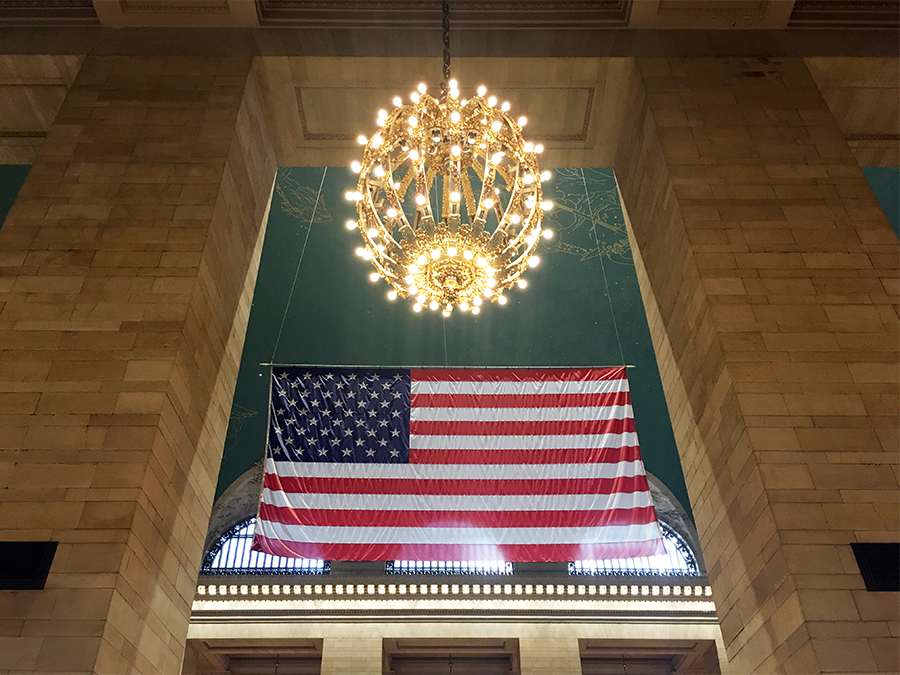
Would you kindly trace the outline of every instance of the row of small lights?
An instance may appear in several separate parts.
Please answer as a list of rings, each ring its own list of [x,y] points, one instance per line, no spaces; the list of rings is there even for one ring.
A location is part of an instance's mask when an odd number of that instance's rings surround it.
[[[364,596],[387,595],[488,595],[498,596],[525,595],[567,596],[652,596],[675,597],[712,597],[711,586],[649,585],[608,585],[476,584],[332,584],[281,585],[211,584],[198,586],[198,595],[221,597],[225,596],[338,595],[360,595]]]

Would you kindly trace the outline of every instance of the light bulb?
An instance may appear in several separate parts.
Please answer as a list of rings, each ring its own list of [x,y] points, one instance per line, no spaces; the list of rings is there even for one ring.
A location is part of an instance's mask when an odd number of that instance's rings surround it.
[[[473,252],[469,250],[465,250],[463,255],[464,259],[468,260],[472,260],[474,256]]]
[[[395,208],[391,207],[392,208],[388,208],[386,213],[389,218],[396,218],[398,214],[397,210]]]
[[[467,311],[469,310],[469,306],[468,302],[464,301],[460,303],[459,308],[463,311]]]
[[[418,267],[415,265],[409,265],[408,268],[408,272],[412,275],[416,274],[418,271]]]
[[[420,96],[418,92],[413,92],[410,96],[411,99],[413,103],[418,103],[420,100]]]
[[[442,315],[445,317],[449,317],[451,315],[451,311],[446,309],[442,311]]]
[[[546,200],[541,202],[541,208],[546,211],[552,209],[553,205],[552,201]]]
[[[373,147],[379,147],[383,143],[383,139],[381,135],[380,134],[376,134],[372,139],[372,143]]]
[[[348,230],[352,230],[356,228],[357,227],[357,223],[355,221],[349,220],[346,223],[346,227]]]
[[[451,89],[450,92],[450,98],[455,100],[456,99],[457,99],[459,95],[459,91],[456,89]]]
[[[359,247],[355,249],[355,254],[360,257],[364,256],[365,249]]]
[[[492,288],[496,287],[497,283],[495,279],[492,278],[487,280],[487,287]]]
[[[416,150],[412,150],[409,152],[409,156],[412,161],[417,161],[419,158],[419,152]]]
[[[418,291],[417,287],[414,285],[410,285],[408,289],[409,296],[413,296],[417,295]]]
[[[472,314],[476,315],[480,313],[480,308],[476,306],[477,307],[473,307],[471,311]]]
[[[367,142],[367,137],[363,135],[359,135],[357,138],[358,143],[361,145],[365,145]]]
[[[506,101],[501,104],[501,110],[505,112],[509,110],[510,108],[510,103]]]
[[[492,107],[496,105],[497,101],[496,97],[492,96],[488,99],[488,105]]]
[[[495,132],[499,131],[502,125],[501,121],[500,120],[496,120],[491,124],[491,129]]]
[[[383,166],[379,164],[374,167],[373,173],[374,173],[376,177],[383,177],[385,174],[385,170]]]
[[[541,234],[542,234],[543,238],[548,240],[553,238],[554,234],[553,230],[549,229],[544,229]]]
[[[483,302],[481,298],[476,296],[473,300],[473,304],[477,306],[480,306],[482,303]]]
[[[376,272],[372,272],[369,276],[370,281],[374,283],[378,281],[380,277],[380,274]]]
[[[544,148],[544,146],[540,144],[536,144],[534,149],[535,153],[539,154],[543,152]]]
[[[490,163],[494,165],[498,164],[501,160],[503,156],[498,153],[495,153],[490,159]]]
[[[523,179],[524,184],[526,185],[530,185],[534,182],[534,178],[532,174],[526,174]]]
[[[455,110],[451,112],[450,117],[451,121],[455,123],[459,121],[460,119],[460,113]]]
[[[391,289],[387,294],[387,298],[392,301],[397,299],[398,295],[397,290]]]
[[[418,119],[414,116],[410,116],[407,121],[410,127],[416,127],[418,123]]]
[[[525,152],[529,152],[529,153],[533,151],[534,145],[532,142],[525,142],[523,147],[525,151]]]
[[[453,191],[452,193],[451,191],[449,198],[451,202],[456,203],[460,201],[461,196],[459,192],[457,191]]]
[[[364,249],[362,256],[364,260],[371,260],[372,256],[372,252],[368,249]]]
[[[427,200],[425,196],[421,194],[418,194],[415,199],[416,203],[416,204],[421,206],[426,204]]]
[[[447,249],[447,255],[450,257],[455,257],[457,254],[457,248],[454,246],[449,246]]]
[[[478,87],[477,92],[479,96],[483,96],[485,95],[487,91],[485,86],[482,85]]]
[[[409,285],[414,283],[414,276],[409,275],[404,278],[404,282]]]
[[[378,230],[374,228],[370,228],[367,232],[370,238],[374,238],[378,236]]]
[[[485,288],[483,292],[484,297],[489,298],[493,295],[493,290],[489,288]]]
[[[397,107],[401,106],[403,102],[402,101],[401,97],[397,96],[395,96],[392,101],[393,105]]]
[[[427,262],[427,258],[424,254],[420,254],[417,258],[417,262],[419,265],[423,265]]]
[[[517,286],[522,289],[526,288],[528,284],[527,280],[520,278],[517,282]]]
[[[419,92],[424,94],[427,90],[427,86],[426,83],[422,82],[418,84],[417,88]]]
[[[504,305],[507,304],[507,298],[503,295],[499,295],[497,299],[497,301],[500,305]]]
[[[487,266],[487,260],[483,257],[479,257],[477,261],[477,266],[481,268],[483,268]]]
[[[377,115],[378,119],[382,119],[387,117],[388,115],[387,111],[383,109],[382,109],[378,111]]]
[[[552,176],[551,172],[549,171],[545,171],[541,173],[540,178],[542,182],[545,181],[549,180]]]
[[[413,310],[416,312],[420,312],[422,308],[423,307],[419,304],[417,303],[413,305]]]
[[[523,127],[527,125],[527,118],[524,116],[522,116],[518,118],[517,122],[520,127]]]
[[[439,308],[439,304],[436,300],[432,300],[429,306],[431,310],[436,310]]]
[[[527,261],[527,265],[532,268],[538,266],[540,262],[540,258],[537,256],[531,256]]]
[[[449,88],[454,89],[458,88],[458,83],[456,79],[452,79],[448,82]]]
[[[530,247],[534,244],[536,238],[530,235],[526,236],[525,240],[527,245]]]
[[[457,157],[461,154],[461,150],[460,146],[452,146],[451,150],[451,154],[455,157]]]
[[[494,204],[494,203],[493,199],[489,198],[488,198],[483,201],[483,205],[485,209],[489,209],[493,208]]]
[[[416,296],[416,301],[420,304],[424,305],[427,299],[425,295],[421,294],[420,294]]]
[[[519,223],[521,219],[519,215],[515,214],[514,214],[510,216],[510,222],[515,225]]]
[[[435,249],[431,251],[431,257],[436,260],[441,257],[441,252],[439,249]]]
[[[351,168],[355,173],[359,173],[362,169],[362,165],[357,161],[353,161],[351,164]]]

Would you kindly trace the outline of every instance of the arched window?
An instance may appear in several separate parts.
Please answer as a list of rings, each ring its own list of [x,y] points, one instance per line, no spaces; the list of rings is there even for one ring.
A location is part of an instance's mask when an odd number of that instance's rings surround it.
[[[282,575],[327,574],[330,570],[330,562],[326,561],[275,556],[251,550],[251,546],[255,529],[255,516],[240,522],[221,535],[208,551],[201,566],[200,575]]]
[[[640,558],[609,560],[574,561],[569,563],[569,573],[577,575],[647,576],[701,576],[696,558],[685,540],[673,529],[665,523],[659,522],[664,536],[665,554]]]

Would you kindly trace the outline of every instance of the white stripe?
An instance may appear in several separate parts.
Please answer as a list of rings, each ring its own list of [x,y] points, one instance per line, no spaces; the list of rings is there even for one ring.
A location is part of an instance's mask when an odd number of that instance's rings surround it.
[[[519,395],[552,394],[603,394],[629,391],[626,379],[617,379],[614,380],[566,381],[482,382],[466,381],[460,382],[438,381],[412,381],[411,386],[411,394],[444,394],[457,395],[461,394],[484,395],[510,394]]]
[[[485,528],[469,527],[425,528],[390,527],[345,527],[290,525],[261,520],[257,524],[257,531],[267,538],[288,541],[310,543],[319,542],[365,544],[439,544],[502,545],[533,544],[602,544],[649,541],[659,538],[660,530],[655,522],[643,525],[591,527],[535,528]]]
[[[483,422],[506,421],[570,421],[617,420],[633,418],[632,407],[629,405],[617,406],[577,407],[502,408],[469,408],[413,407],[411,411],[411,419],[415,421],[472,421]]]
[[[388,464],[374,463],[370,464],[313,462],[276,462],[268,457],[265,472],[282,476],[334,478],[434,480],[533,480],[631,477],[645,474],[641,461],[606,463],[562,464],[536,464],[532,465],[510,464],[486,465],[464,464]]]
[[[417,495],[375,494],[329,494],[291,493],[265,488],[262,494],[262,502],[276,506],[296,509],[327,510],[426,511],[596,511],[614,509],[642,508],[652,505],[649,492],[625,493],[615,493],[611,495],[477,495]]]
[[[617,448],[638,445],[637,435],[633,432],[626,432],[619,434],[563,435],[543,435],[509,436],[502,435],[490,436],[453,436],[410,434],[410,449],[467,449],[490,450],[512,449],[519,450],[542,450],[564,448],[593,449],[602,448]]]

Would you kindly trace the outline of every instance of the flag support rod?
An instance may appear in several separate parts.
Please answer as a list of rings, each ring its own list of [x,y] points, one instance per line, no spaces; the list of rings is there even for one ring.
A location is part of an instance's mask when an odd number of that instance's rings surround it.
[[[308,368],[376,369],[431,369],[448,370],[453,369],[466,370],[470,369],[477,370],[495,370],[518,369],[524,370],[541,369],[592,369],[624,367],[629,368],[637,368],[635,364],[615,365],[564,366],[554,365],[502,366],[421,366],[364,365],[307,364],[295,364],[262,362],[258,364],[263,367]]]

